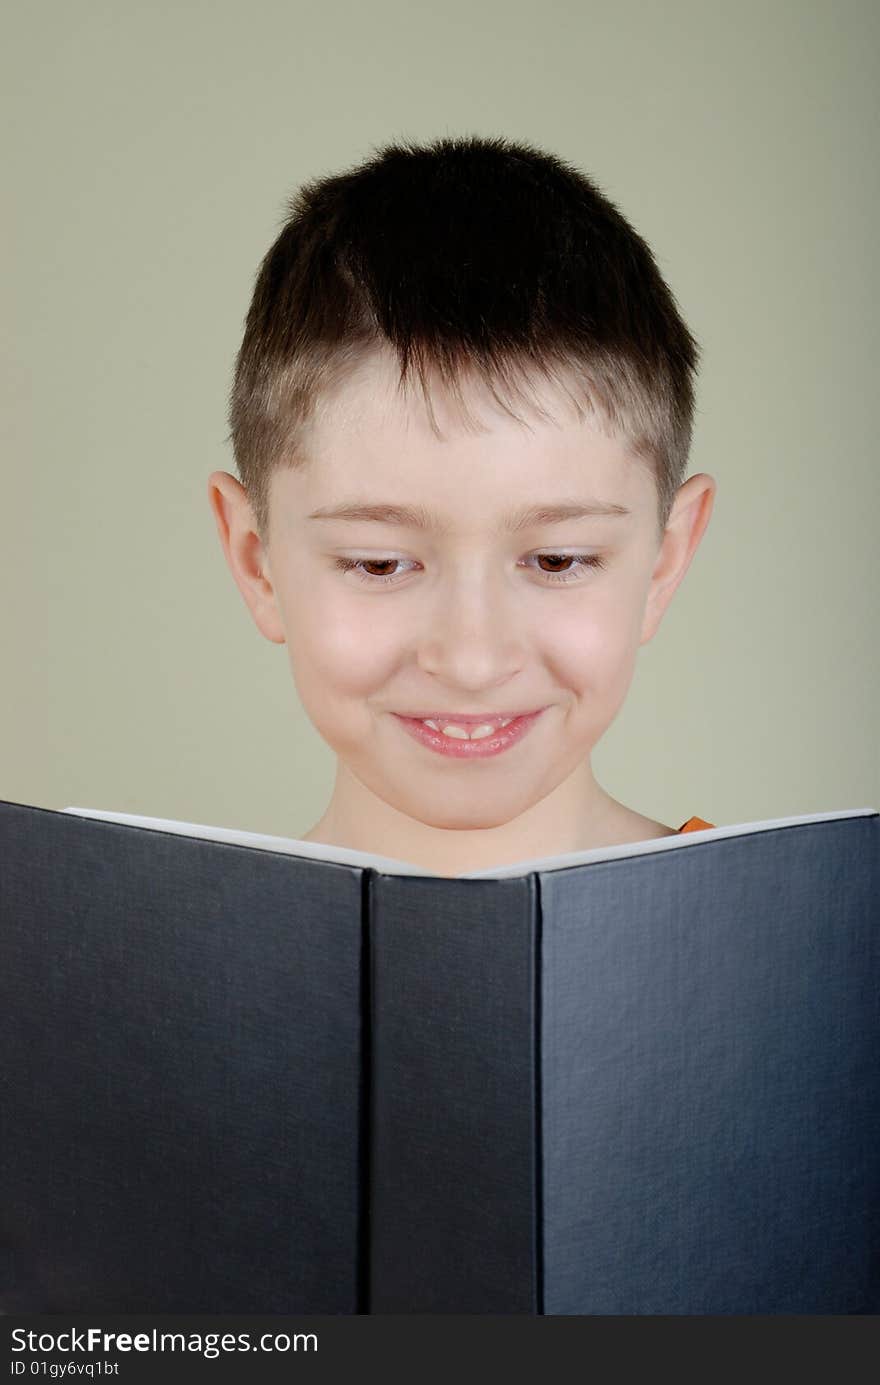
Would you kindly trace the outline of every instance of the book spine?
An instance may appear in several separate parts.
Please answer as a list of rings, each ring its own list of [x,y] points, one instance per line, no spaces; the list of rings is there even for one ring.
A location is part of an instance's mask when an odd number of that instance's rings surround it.
[[[540,1311],[538,1240],[539,1178],[537,1064],[538,914],[535,876],[484,882],[377,875],[370,876],[371,1046],[369,1189],[369,1313],[535,1313]]]

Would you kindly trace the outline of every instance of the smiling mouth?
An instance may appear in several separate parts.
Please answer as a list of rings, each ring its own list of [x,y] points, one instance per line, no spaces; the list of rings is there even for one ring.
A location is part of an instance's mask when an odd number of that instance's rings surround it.
[[[532,715],[541,708],[529,708],[524,710],[506,711],[488,711],[470,714],[445,713],[441,712],[415,713],[394,713],[409,719],[451,724],[467,727],[512,720],[521,717]]]
[[[484,715],[482,720],[471,719],[470,724],[459,724],[446,717],[434,718],[417,718],[397,713],[393,714],[413,736],[429,749],[454,758],[471,758],[497,754],[516,744],[535,722],[545,708],[516,716],[489,718]]]

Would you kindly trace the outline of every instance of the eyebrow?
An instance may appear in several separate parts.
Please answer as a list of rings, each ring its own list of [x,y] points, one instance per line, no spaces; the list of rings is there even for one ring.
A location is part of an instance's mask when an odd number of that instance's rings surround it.
[[[371,522],[390,524],[422,530],[436,529],[442,531],[447,527],[423,507],[384,503],[366,503],[351,501],[320,508],[309,514],[308,519]],[[532,527],[591,517],[612,517],[629,516],[632,512],[619,504],[595,499],[585,500],[563,500],[553,504],[534,505],[509,513],[502,518],[501,529],[508,532],[517,532]]]

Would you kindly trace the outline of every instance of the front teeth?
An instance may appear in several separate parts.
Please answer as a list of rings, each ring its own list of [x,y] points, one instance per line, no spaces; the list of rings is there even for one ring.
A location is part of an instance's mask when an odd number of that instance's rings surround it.
[[[487,723],[475,726],[469,731],[465,728],[452,723],[441,728],[435,720],[425,720],[423,724],[449,737],[461,739],[476,739],[483,738],[496,732],[509,724],[515,718],[507,718],[497,723]]]

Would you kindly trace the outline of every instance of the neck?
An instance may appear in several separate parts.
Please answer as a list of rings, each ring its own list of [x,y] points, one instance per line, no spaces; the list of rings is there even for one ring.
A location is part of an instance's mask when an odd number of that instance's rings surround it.
[[[542,857],[642,840],[674,831],[631,812],[611,797],[595,782],[588,762],[544,798],[513,819],[478,827],[442,825],[442,820],[424,821],[395,809],[368,788],[339,761],[333,795],[325,813],[302,839],[372,853],[411,863],[440,876],[452,876]]]

